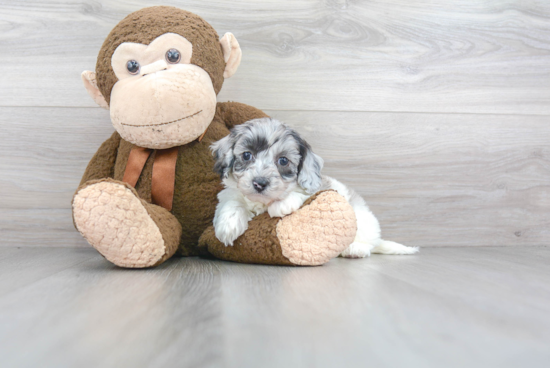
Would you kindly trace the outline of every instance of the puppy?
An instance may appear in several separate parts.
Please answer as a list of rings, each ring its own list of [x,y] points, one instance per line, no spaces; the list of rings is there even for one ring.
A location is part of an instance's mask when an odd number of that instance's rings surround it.
[[[299,209],[306,199],[320,190],[333,189],[343,196],[354,209],[357,220],[357,234],[355,240],[340,256],[350,258],[364,258],[372,253],[393,254],[413,254],[419,250],[415,247],[409,247],[393,242],[381,239],[379,222],[369,209],[362,197],[338,181],[330,177],[321,175],[323,160],[311,150],[309,144],[302,139],[297,132],[275,119],[263,118],[249,121],[233,128],[230,134],[211,146],[216,161],[214,170],[221,175],[225,189],[218,194],[219,202],[215,211],[214,224],[216,237],[227,246],[231,246],[236,239],[246,231],[249,221],[254,217],[267,211],[271,217],[283,217]]]

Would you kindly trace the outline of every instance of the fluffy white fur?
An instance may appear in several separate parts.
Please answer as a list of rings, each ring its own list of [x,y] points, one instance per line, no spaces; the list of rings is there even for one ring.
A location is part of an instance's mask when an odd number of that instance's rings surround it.
[[[215,211],[214,224],[216,237],[227,246],[231,246],[235,240],[247,230],[249,221],[254,217],[267,211],[271,217],[283,217],[296,211],[314,193],[320,190],[332,189],[342,195],[353,207],[357,220],[357,234],[354,241],[340,256],[350,258],[364,258],[372,253],[391,254],[412,254],[418,252],[418,247],[408,247],[401,244],[381,239],[380,224],[361,196],[335,179],[320,174],[324,161],[312,151],[308,144],[294,131],[277,120],[266,118],[253,120],[233,129],[230,135],[215,143],[212,148],[216,158],[216,170],[221,174],[225,188],[218,195],[219,203]],[[259,192],[254,188],[259,178],[266,180],[269,184]],[[284,166],[278,164],[280,157],[288,158],[288,164]],[[251,153],[253,158],[245,161],[242,157],[246,153]]]

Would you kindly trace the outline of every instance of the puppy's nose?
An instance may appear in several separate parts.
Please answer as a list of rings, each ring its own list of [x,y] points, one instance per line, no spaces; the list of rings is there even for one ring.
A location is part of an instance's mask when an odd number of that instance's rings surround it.
[[[265,178],[261,177],[259,177],[253,179],[253,185],[255,190],[259,193],[263,191],[269,184],[269,180]]]

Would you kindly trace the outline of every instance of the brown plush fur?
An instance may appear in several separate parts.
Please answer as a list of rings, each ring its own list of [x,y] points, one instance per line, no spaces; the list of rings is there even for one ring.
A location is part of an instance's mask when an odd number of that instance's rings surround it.
[[[217,32],[205,21],[199,16],[184,10],[168,6],[156,6],[142,9],[130,14],[115,26],[104,42],[98,56],[96,67],[97,82],[98,88],[109,104],[111,91],[114,85],[118,80],[111,66],[111,58],[115,50],[121,43],[128,42],[148,44],[156,38],[166,33],[175,33],[184,37],[193,44],[191,63],[203,68],[211,77],[216,95],[220,91],[224,80],[223,75],[225,64]]]
[[[159,229],[162,235],[166,249],[165,255],[158,261],[156,265],[163,263],[166,260],[174,255],[177,250],[180,243],[182,228],[178,220],[169,212],[165,208],[149,203],[144,203],[145,208],[152,219]]]
[[[120,135],[116,132],[114,132],[111,137],[102,144],[96,153],[88,164],[79,186],[81,186],[86,182],[90,180],[105,178],[112,178],[114,174],[115,161],[117,156],[117,149],[121,141]]]
[[[243,263],[262,264],[293,265],[282,253],[280,243],[277,237],[276,226],[281,218],[271,218],[266,212],[256,217],[250,222],[247,231],[234,242],[233,246],[227,247],[216,238],[213,225],[209,227],[200,238],[199,243],[200,254],[203,255],[209,254],[219,259],[230,261]]]
[[[204,230],[211,225],[217,202],[217,194],[222,188],[220,178],[213,170],[214,162],[209,147],[212,143],[229,134],[228,126],[234,126],[256,118],[266,117],[266,113],[247,105],[235,102],[217,103],[216,114],[204,137],[201,142],[195,141],[180,147],[176,167],[175,191],[174,195],[172,213],[182,226],[178,252],[183,256],[198,255],[197,246],[198,240]],[[100,179],[109,177],[122,182],[129,154],[133,145],[123,139],[115,132],[100,148],[88,166],[83,177],[83,183],[89,180]],[[151,203],[151,183],[154,152],[148,159],[138,180],[135,189],[139,197]]]

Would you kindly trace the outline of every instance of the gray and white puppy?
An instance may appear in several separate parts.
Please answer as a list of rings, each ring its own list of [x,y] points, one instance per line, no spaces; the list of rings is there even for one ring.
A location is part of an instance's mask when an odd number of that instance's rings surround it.
[[[246,231],[249,221],[254,217],[267,211],[271,217],[283,217],[299,209],[306,199],[320,190],[333,189],[343,196],[352,206],[356,215],[358,228],[355,240],[340,256],[352,258],[362,258],[372,253],[395,254],[410,254],[418,252],[418,248],[405,246],[394,242],[381,240],[379,222],[369,209],[362,197],[338,181],[330,177],[321,175],[324,160],[314,153],[308,143],[294,130],[277,120],[268,118],[250,120],[233,128],[230,134],[211,146],[215,159],[215,171],[219,173],[225,187],[218,195],[219,202],[215,211],[214,224],[216,237],[227,246],[231,246],[236,239]]]

